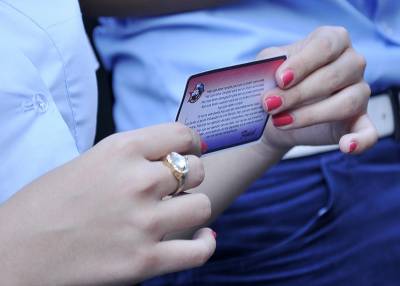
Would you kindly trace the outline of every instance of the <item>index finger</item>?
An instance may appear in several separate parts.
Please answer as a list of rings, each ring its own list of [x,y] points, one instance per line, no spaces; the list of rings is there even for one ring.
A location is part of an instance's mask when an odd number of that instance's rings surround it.
[[[302,44],[300,49],[288,49],[288,58],[278,69],[276,73],[276,80],[280,88],[286,89],[295,85],[317,69],[337,59],[350,45],[348,33],[343,27],[321,27],[309,35],[309,37]]]
[[[199,135],[194,131],[188,127],[180,123],[169,123],[149,127],[137,130],[132,132],[132,137],[135,142],[134,147],[147,159],[151,161],[159,160],[171,152],[175,152],[183,154],[192,154],[200,156],[201,154],[201,140]]]

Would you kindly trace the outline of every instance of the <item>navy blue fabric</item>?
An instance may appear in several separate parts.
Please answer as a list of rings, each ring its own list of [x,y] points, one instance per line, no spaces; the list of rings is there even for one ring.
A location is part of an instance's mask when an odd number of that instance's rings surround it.
[[[346,285],[380,286],[400,285],[400,144],[393,139],[387,138],[379,142],[373,149],[359,156],[351,156],[333,152],[295,160],[282,161],[279,165],[270,170],[233,204],[212,226],[218,234],[216,254],[205,266],[189,271],[167,275],[145,282],[145,286],[162,285],[315,285],[321,286]]]

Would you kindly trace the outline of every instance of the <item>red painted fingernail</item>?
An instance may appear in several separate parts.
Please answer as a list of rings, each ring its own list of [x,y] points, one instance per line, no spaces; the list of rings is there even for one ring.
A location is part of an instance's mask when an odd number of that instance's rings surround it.
[[[353,153],[357,148],[358,146],[357,142],[353,141],[352,141],[349,146],[349,153]]]
[[[293,123],[294,119],[293,118],[289,113],[285,112],[276,115],[272,117],[273,123],[276,127],[279,127],[289,125],[289,124]]]
[[[270,96],[265,99],[265,103],[267,108],[267,111],[271,111],[281,106],[282,104],[282,98],[279,96]]]
[[[208,151],[208,146],[206,142],[203,140],[201,140],[201,151],[202,153],[206,153],[207,149]]]
[[[214,231],[212,231],[212,234],[216,240],[217,237],[217,233]]]
[[[287,70],[283,73],[283,74],[281,78],[283,83],[284,88],[285,87],[289,85],[292,81],[294,78],[294,74],[293,70],[289,69]]]

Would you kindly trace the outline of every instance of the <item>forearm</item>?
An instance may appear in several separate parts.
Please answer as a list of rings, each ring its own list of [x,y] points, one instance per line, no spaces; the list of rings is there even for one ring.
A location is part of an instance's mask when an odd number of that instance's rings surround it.
[[[0,267],[1,271],[0,280],[0,285],[25,285],[28,283],[26,272],[20,272],[21,269],[29,269],[29,258],[25,256],[21,258],[22,248],[23,248],[15,234],[19,231],[19,227],[17,223],[13,227],[9,227],[13,224],[13,215],[7,207],[6,203],[3,203],[0,207],[0,256]],[[35,263],[32,260],[31,263]]]
[[[212,205],[212,219],[214,219],[222,212],[244,191],[259,177],[268,169],[279,161],[287,150],[271,149],[266,144],[260,143],[218,152],[213,155],[207,156],[203,159],[206,174],[204,182],[195,191],[204,193],[210,198]]]
[[[148,16],[153,16],[190,11],[213,7],[235,1],[236,0],[188,0],[184,1],[180,0],[79,0],[84,14],[91,16],[118,16],[116,17],[133,16],[139,17]]]

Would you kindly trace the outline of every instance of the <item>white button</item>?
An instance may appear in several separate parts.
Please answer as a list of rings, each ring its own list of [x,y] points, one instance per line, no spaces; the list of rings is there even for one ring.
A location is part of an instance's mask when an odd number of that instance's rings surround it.
[[[42,94],[36,94],[35,96],[34,94],[34,99],[33,101],[35,105],[35,108],[38,113],[45,113],[48,109],[48,101],[46,97]]]
[[[46,112],[48,109],[49,104],[47,99],[45,95],[41,94],[35,94],[29,99],[24,102],[23,101],[22,108],[24,112],[26,112],[35,110],[36,112],[41,114]]]

